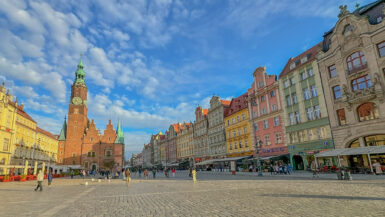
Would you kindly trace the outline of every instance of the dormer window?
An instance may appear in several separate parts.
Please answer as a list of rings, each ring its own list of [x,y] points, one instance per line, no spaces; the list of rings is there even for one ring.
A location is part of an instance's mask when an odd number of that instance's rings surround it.
[[[294,69],[296,67],[296,63],[294,62],[290,64],[290,70]]]
[[[343,34],[346,36],[350,34],[354,29],[354,26],[350,24],[347,24],[344,28]]]
[[[308,59],[306,55],[305,57],[301,58],[301,64],[305,63],[305,61],[306,63]]]

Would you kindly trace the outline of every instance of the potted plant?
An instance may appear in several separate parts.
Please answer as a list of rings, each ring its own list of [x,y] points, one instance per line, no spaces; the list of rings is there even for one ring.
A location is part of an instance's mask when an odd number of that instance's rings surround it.
[[[22,174],[24,175],[21,175],[20,180],[20,182],[25,182],[26,180],[26,175]]]

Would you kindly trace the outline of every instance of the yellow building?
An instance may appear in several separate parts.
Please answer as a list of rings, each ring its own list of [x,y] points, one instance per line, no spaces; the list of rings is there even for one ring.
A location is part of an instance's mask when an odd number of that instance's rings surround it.
[[[3,83],[0,88],[0,175],[8,174],[8,168],[4,167],[2,168],[1,166],[8,165],[10,164],[11,158],[13,151],[12,145],[15,139],[15,131],[16,109],[16,104],[13,100],[13,96],[8,93]]]
[[[253,145],[251,144],[250,127],[249,114],[247,100],[248,96],[247,92],[237,98],[232,99],[230,107],[225,110],[224,116],[226,137],[227,151],[227,157],[234,157],[249,156],[253,155]]]
[[[36,129],[36,136],[37,150],[41,150],[37,152],[40,156],[38,156],[34,159],[38,159],[39,161],[48,163],[48,165],[56,164],[57,160],[58,145],[58,141],[57,137],[46,131],[38,127]]]

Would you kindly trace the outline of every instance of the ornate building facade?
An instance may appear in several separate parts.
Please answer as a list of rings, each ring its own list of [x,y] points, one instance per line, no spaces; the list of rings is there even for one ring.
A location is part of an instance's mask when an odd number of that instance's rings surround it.
[[[110,120],[103,134],[100,134],[93,120],[90,122],[87,115],[87,87],[85,83],[85,73],[83,69],[84,67],[81,61],[79,62],[75,75],[75,80],[71,88],[71,94],[68,115],[68,123],[65,122],[59,136],[59,152],[63,152],[60,156],[59,162],[64,165],[79,165],[86,169],[95,170],[99,169],[108,170],[120,170],[124,165],[124,135],[119,122],[116,131],[115,131]]]
[[[222,158],[226,157],[226,153],[227,151],[224,121],[224,113],[226,109],[228,109],[231,102],[230,100],[222,100],[217,96],[213,96],[210,101],[210,107],[208,113],[208,120],[209,124],[208,133],[208,138],[209,154],[214,158]]]
[[[288,149],[285,143],[284,134],[284,126],[282,119],[283,109],[280,98],[279,84],[276,75],[270,75],[266,74],[266,67],[258,67],[253,73],[253,77],[254,79],[251,87],[248,91],[248,104],[251,132],[251,144],[254,145],[257,143],[263,144],[259,154],[263,157],[279,156],[288,154]]]
[[[210,158],[209,155],[209,150],[207,138],[209,125],[208,120],[208,109],[204,109],[200,106],[198,106],[195,111],[195,116],[196,118],[193,125],[193,133],[194,147],[193,151],[194,151],[195,162],[199,162]]]
[[[385,22],[385,1],[377,1],[359,8],[350,14],[345,5],[340,7],[339,19],[331,31],[325,33],[321,51],[317,57],[326,99],[327,108],[336,149],[365,147],[372,146],[385,146]],[[362,166],[369,167],[371,161],[367,158],[385,163],[385,153],[374,154],[370,156],[366,153],[354,155],[346,156],[340,159],[341,164],[353,168]]]
[[[180,162],[187,161],[192,161],[193,155],[193,149],[194,145],[193,140],[193,129],[191,121],[190,123],[183,123],[180,128],[180,132],[178,133],[177,140],[177,152],[178,156],[177,157]]]

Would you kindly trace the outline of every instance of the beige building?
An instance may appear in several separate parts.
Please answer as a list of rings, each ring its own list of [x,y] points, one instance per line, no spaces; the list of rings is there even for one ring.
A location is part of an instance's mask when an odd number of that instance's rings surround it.
[[[224,111],[230,106],[231,100],[222,100],[217,96],[213,96],[210,101],[210,107],[208,113],[208,120],[209,124],[208,133],[208,139],[209,153],[212,157],[217,158],[222,158],[226,157],[226,150],[227,150],[225,133],[224,118]]]
[[[193,128],[192,123],[183,123],[180,128],[180,131],[177,136],[177,155],[178,160],[182,162],[185,161],[192,161],[193,155],[193,149],[194,145],[193,140]]]
[[[208,109],[204,109],[200,106],[198,106],[195,111],[195,114],[196,118],[193,125],[193,135],[194,147],[193,152],[194,150],[195,163],[210,159],[209,153],[209,149],[207,140],[208,128],[208,119],[207,117],[208,113]]]
[[[325,33],[322,50],[317,57],[325,95],[334,142],[337,150],[319,154],[319,156],[338,155],[342,166],[350,166],[354,171],[369,170],[370,164],[376,161],[385,164],[385,86],[385,23],[384,19],[385,1],[378,1],[361,7],[350,14],[345,5],[340,7],[339,19],[333,29]]]

